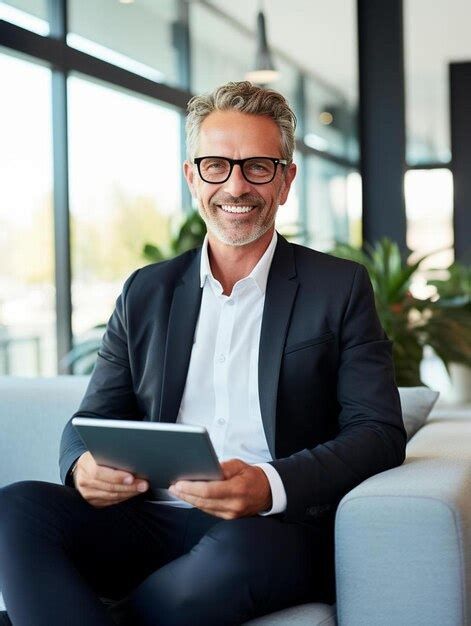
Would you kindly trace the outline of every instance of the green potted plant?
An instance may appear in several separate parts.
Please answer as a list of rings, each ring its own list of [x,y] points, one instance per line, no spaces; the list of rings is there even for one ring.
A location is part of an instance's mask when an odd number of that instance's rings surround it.
[[[410,290],[411,281],[420,264],[428,255],[423,256],[414,262],[404,263],[396,243],[387,238],[383,238],[372,246],[367,245],[363,251],[346,244],[338,244],[331,254],[362,263],[368,270],[373,286],[378,313],[384,329],[393,343],[393,354],[398,386],[415,386],[423,384],[420,377],[420,364],[423,357],[424,346],[429,345],[442,360],[448,372],[451,363],[459,363],[471,366],[471,310],[469,302],[432,298],[422,300],[414,297]]]
[[[427,283],[437,288],[437,293],[440,299],[450,301],[458,305],[469,303],[471,300],[471,267],[460,262],[455,262],[447,268],[447,279],[429,279]]]

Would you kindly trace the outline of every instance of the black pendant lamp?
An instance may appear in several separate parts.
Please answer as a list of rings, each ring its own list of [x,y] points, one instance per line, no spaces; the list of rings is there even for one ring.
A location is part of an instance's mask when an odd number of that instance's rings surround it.
[[[276,81],[279,77],[279,73],[275,68],[271,56],[267,41],[265,17],[263,11],[259,10],[257,17],[257,49],[254,70],[250,71],[246,74],[246,80],[261,85]]]

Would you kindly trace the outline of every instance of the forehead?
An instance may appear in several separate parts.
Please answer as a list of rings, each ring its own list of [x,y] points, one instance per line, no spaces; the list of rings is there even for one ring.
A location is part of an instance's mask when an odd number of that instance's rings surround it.
[[[266,116],[248,114],[237,111],[215,111],[207,116],[203,122],[200,129],[198,156],[210,155],[225,156],[235,158],[244,158],[248,156],[267,156],[280,157],[280,132],[275,122],[270,118]]]

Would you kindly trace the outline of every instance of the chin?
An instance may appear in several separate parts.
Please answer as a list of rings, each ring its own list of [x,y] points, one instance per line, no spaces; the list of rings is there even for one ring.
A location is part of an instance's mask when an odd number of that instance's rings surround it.
[[[241,247],[253,243],[263,237],[272,225],[262,227],[260,226],[245,232],[229,231],[225,228],[215,227],[212,225],[207,225],[212,235],[218,239],[222,243],[226,245],[237,246]]]

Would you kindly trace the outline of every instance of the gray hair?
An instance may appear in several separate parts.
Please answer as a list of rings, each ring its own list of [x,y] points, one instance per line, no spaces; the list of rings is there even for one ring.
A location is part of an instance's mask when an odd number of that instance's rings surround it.
[[[215,111],[224,111],[233,110],[254,115],[266,116],[274,120],[280,130],[282,158],[291,163],[295,146],[295,139],[296,117],[285,98],[278,92],[274,90],[257,86],[248,81],[230,82],[221,86],[209,94],[195,96],[188,101],[186,125],[187,149],[188,158],[192,160],[196,155],[201,124],[208,115]]]

